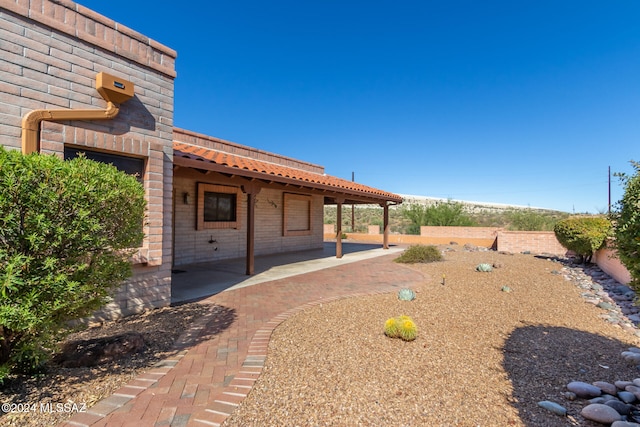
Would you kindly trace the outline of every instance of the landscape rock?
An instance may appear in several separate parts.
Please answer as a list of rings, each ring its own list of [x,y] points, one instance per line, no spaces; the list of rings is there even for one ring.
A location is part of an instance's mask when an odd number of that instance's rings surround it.
[[[629,415],[631,412],[632,406],[617,400],[610,400],[605,403],[606,405],[611,407],[612,408],[617,412],[622,415]]]
[[[616,421],[621,421],[622,417],[616,410],[609,406],[604,404],[590,404],[582,409],[581,414],[584,418],[601,423],[606,424],[610,424]]]
[[[636,396],[632,393],[625,391],[621,391],[617,394],[620,399],[620,400],[626,403],[632,403],[636,401],[637,400]]]
[[[537,403],[539,406],[561,416],[566,416],[567,412],[567,409],[557,403],[549,401],[542,401]]]
[[[600,396],[602,393],[601,389],[593,385],[583,382],[579,381],[575,381],[568,384],[567,387],[568,390],[574,393],[581,398],[591,398]]]
[[[593,383],[593,385],[599,388],[605,393],[613,396],[617,394],[618,390],[616,386],[613,384],[607,382],[601,381],[597,381]]]

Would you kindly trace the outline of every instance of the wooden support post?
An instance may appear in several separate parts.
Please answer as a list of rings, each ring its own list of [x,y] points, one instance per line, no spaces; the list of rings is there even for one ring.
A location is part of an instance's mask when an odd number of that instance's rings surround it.
[[[389,235],[389,207],[386,202],[385,204],[384,202],[383,209],[383,249],[389,249],[389,243],[388,245]]]
[[[246,275],[253,275],[255,271],[254,253],[255,249],[255,213],[256,195],[260,192],[260,188],[258,184],[253,181],[242,186],[242,191],[247,194],[247,230],[246,253]]]
[[[336,258],[342,258],[343,254],[342,245],[342,205],[344,201],[344,198],[336,198],[337,206],[337,218],[336,223],[337,221],[336,232]]]

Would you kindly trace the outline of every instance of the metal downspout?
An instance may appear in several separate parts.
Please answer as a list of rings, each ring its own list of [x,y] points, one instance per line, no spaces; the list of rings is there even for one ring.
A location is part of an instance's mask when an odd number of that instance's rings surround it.
[[[134,96],[134,83],[121,79],[101,71],[96,76],[96,89],[101,96],[107,101],[107,108],[103,110],[95,109],[76,109],[56,110],[40,109],[31,111],[24,116],[22,120],[22,150],[23,154],[28,154],[40,151],[40,125],[42,121],[48,121],[55,122],[75,120],[107,120],[112,119],[118,115],[119,111],[119,104],[125,102]]]
[[[108,100],[106,110],[85,110],[81,109],[73,110],[49,110],[43,109],[31,111],[24,116],[22,122],[22,150],[23,154],[28,154],[40,151],[40,122],[45,121],[56,122],[74,120],[106,120],[115,118],[119,112],[119,107]]]

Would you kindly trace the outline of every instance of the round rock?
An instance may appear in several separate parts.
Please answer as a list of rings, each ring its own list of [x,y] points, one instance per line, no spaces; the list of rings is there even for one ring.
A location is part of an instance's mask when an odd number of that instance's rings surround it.
[[[584,418],[597,422],[605,424],[610,424],[616,421],[622,420],[622,417],[616,410],[609,406],[604,404],[590,404],[582,409],[581,414]]]
[[[611,400],[604,403],[608,406],[609,406],[615,410],[621,415],[629,415],[631,411],[632,407],[632,406],[617,400]]]
[[[568,384],[567,387],[568,390],[574,393],[581,398],[592,398],[600,396],[602,393],[601,389],[593,385],[583,382],[579,381],[575,381]]]
[[[605,393],[611,395],[616,395],[617,391],[618,391],[617,387],[613,384],[607,382],[601,381],[597,381],[593,383],[593,385],[599,388]]]
[[[623,402],[628,403],[632,403],[636,401],[636,397],[633,393],[626,391],[619,391],[618,396]]]

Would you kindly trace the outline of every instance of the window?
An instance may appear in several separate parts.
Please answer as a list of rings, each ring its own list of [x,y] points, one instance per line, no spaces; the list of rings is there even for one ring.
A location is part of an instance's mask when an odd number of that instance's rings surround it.
[[[239,198],[241,193],[239,188],[228,186],[200,183],[198,184],[197,219],[197,230],[208,229],[235,228],[239,228]]]
[[[204,191],[204,211],[203,213],[205,222],[213,221],[217,222],[230,221],[236,221],[236,195],[228,193],[219,193]]]
[[[287,193],[284,193],[284,210],[283,233],[284,236],[291,236],[310,235],[312,231],[311,222],[311,211],[312,201],[311,196]]]
[[[84,154],[87,159],[93,160],[99,162],[113,165],[119,170],[127,174],[135,176],[139,182],[143,182],[145,160],[138,158],[96,151],[87,150],[83,148],[79,148],[64,146],[64,159],[69,160],[79,156],[80,154]]]

